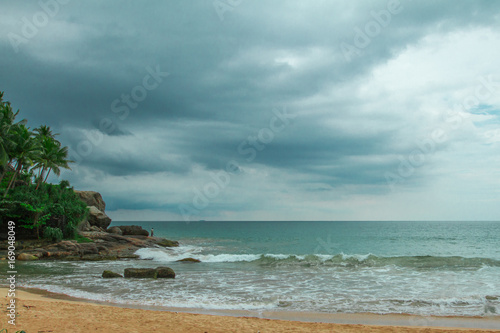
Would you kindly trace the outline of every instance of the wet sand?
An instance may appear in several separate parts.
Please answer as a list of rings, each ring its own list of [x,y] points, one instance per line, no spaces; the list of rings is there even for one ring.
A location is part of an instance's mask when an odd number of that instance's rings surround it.
[[[3,314],[0,329],[6,328],[10,331],[24,330],[29,333],[35,332],[112,332],[125,330],[129,332],[262,332],[375,332],[379,333],[398,332],[427,332],[431,333],[446,332],[500,332],[500,317],[476,318],[446,317],[422,317],[403,315],[348,314],[327,314],[268,311],[257,313],[242,311],[233,311],[217,312],[217,316],[209,311],[202,314],[182,312],[172,308],[134,308],[114,305],[102,302],[92,302],[76,299],[63,295],[31,290],[16,290],[17,315],[15,327],[7,323],[6,308],[8,299],[6,288],[0,288]]]

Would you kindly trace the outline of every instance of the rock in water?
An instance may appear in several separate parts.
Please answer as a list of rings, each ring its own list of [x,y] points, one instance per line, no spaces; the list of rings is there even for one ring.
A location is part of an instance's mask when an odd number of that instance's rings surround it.
[[[157,278],[175,278],[175,273],[171,268],[167,267],[158,267],[157,269],[156,267]]]
[[[114,226],[115,227],[112,227],[108,229],[107,230],[108,234],[109,233],[120,235],[124,235],[123,234],[122,230],[118,227]]]
[[[202,262],[198,259],[192,258],[185,258],[177,261],[180,262],[184,262],[197,263]]]
[[[102,277],[105,278],[119,278],[123,277],[122,275],[108,270],[106,270],[102,273]]]
[[[127,278],[156,278],[157,276],[157,272],[155,269],[143,268],[126,268],[124,272],[124,277]]]
[[[159,239],[155,237],[155,243],[160,246],[167,247],[177,247],[179,246],[179,242],[177,241],[173,241],[166,239],[161,238]]]

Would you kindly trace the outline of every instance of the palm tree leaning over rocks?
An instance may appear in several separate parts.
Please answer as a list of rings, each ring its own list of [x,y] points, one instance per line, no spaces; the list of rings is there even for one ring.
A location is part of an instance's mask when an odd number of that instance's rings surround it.
[[[14,188],[16,179],[23,170],[33,174],[36,169],[39,173],[35,175],[37,183],[36,190],[42,182],[46,182],[51,172],[59,176],[62,168],[70,170],[69,163],[74,162],[68,159],[68,147],[63,147],[59,141],[54,138],[59,134],[53,132],[49,126],[43,125],[37,128],[32,133],[26,125],[26,120],[22,120],[16,123],[15,119],[19,112],[13,112],[12,108],[9,102],[3,102],[3,92],[0,93],[0,183],[10,169],[13,173],[3,195],[5,199],[10,189]]]
[[[22,125],[16,126],[13,137],[13,141],[15,145],[12,151],[10,156],[12,160],[16,162],[16,166],[14,174],[11,179],[8,186],[5,191],[4,198],[5,198],[8,192],[12,187],[15,181],[21,170],[26,169],[32,166],[37,158],[39,158],[41,151],[39,143],[32,135],[32,132],[24,124],[20,124]]]

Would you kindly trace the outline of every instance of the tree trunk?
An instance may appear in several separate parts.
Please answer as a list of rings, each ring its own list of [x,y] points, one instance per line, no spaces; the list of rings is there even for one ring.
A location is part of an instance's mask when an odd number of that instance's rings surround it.
[[[46,182],[50,173],[52,169],[50,167],[49,170],[45,178],[44,182]]]
[[[10,159],[5,165],[2,171],[2,174],[0,176],[0,184],[3,179],[8,169],[11,165],[12,159]]]
[[[22,164],[20,163],[18,163],[18,165],[16,169],[16,171],[13,176],[8,186],[5,191],[4,195],[4,199],[6,197],[8,192],[18,175],[22,167]]]
[[[42,168],[41,172],[40,173],[38,179],[39,177],[37,185],[35,190],[39,190],[38,189],[42,181],[42,179],[44,175],[45,169],[47,168]]]
[[[0,183],[1,183],[5,175],[6,171],[8,167],[6,163],[6,165],[4,167],[0,176]]]

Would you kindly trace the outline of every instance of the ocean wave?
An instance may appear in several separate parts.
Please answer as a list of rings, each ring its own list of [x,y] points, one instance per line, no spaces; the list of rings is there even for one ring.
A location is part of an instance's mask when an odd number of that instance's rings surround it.
[[[347,254],[341,253],[333,255],[310,254],[306,255],[282,254],[201,254],[200,251],[192,251],[191,247],[174,251],[166,251],[162,249],[139,249],[136,253],[142,259],[147,259],[162,262],[174,262],[188,257],[192,257],[207,263],[232,263],[241,262],[252,263],[267,266],[301,265],[306,266],[315,266],[364,267],[375,267],[394,266],[411,268],[432,269],[430,268],[484,269],[490,267],[500,267],[500,260],[488,258],[468,258],[457,256],[449,256],[445,257],[437,256],[405,256],[385,257],[372,254]]]

